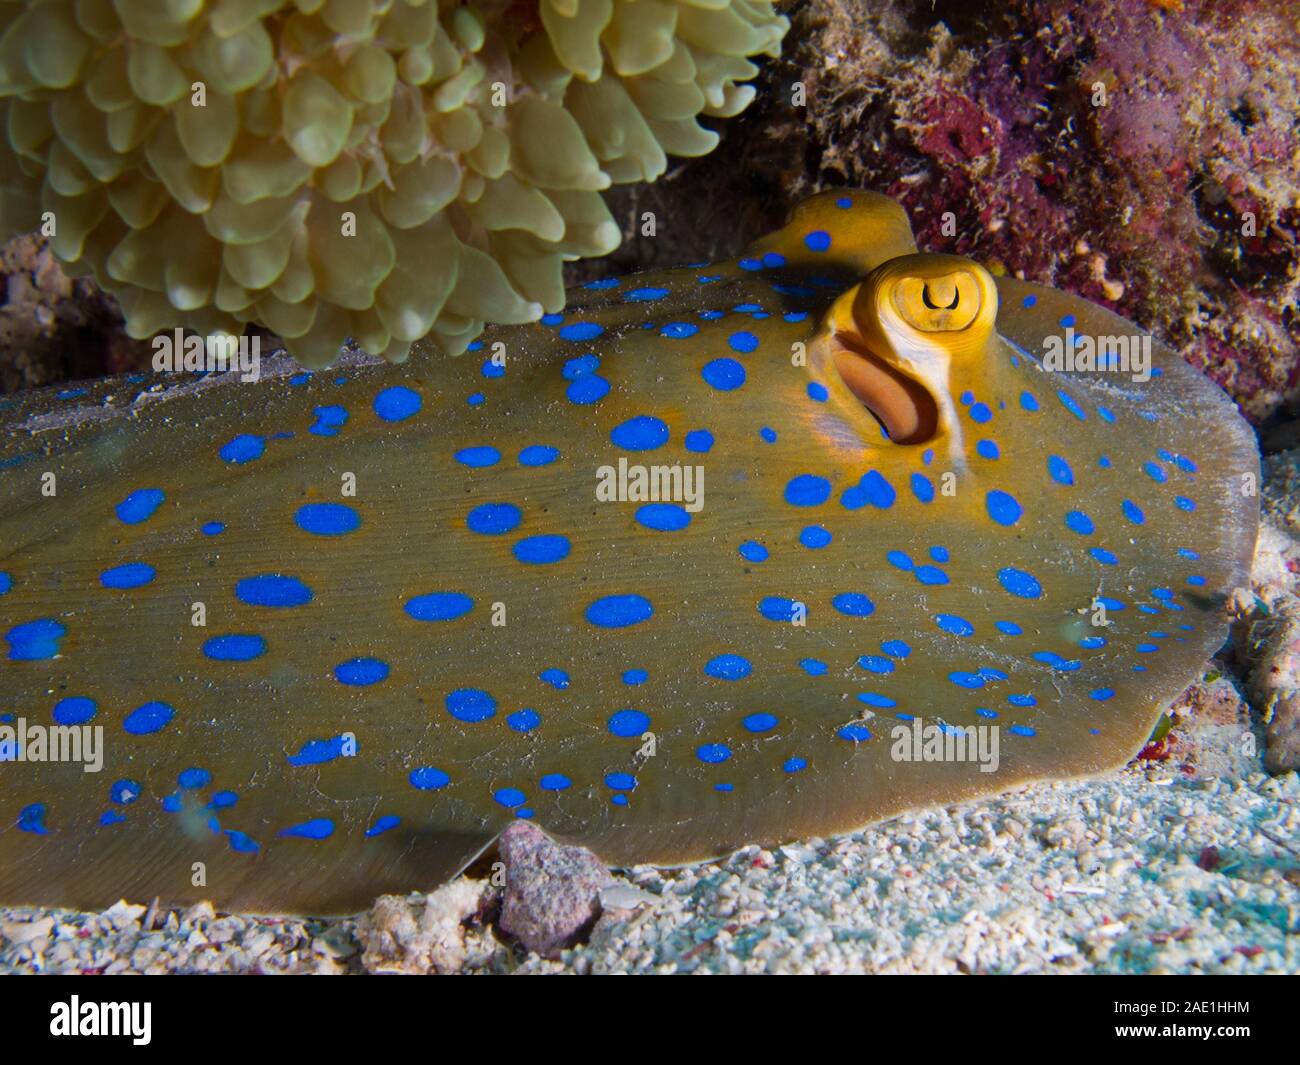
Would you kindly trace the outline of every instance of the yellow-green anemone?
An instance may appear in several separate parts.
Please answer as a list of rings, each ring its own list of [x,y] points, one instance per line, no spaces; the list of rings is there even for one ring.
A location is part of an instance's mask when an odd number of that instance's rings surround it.
[[[118,296],[132,337],[144,338],[179,325],[204,333],[238,333],[251,321],[277,332],[300,362],[326,365],[349,335],[366,350],[400,361],[421,337],[454,354],[462,351],[488,321],[520,324],[563,306],[562,261],[612,251],[621,234],[599,195],[611,183],[653,180],[665,171],[667,155],[702,156],[717,143],[696,117],[735,115],[752,99],[753,54],[776,54],[787,24],[768,0],[57,0],[0,0],[0,102],[5,110],[5,144],[0,145],[0,225],[6,233],[43,229],[56,255]]]

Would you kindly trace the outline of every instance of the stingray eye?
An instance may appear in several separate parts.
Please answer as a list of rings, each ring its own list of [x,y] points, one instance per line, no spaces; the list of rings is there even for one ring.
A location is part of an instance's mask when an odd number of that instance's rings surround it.
[[[963,270],[932,277],[905,276],[897,281],[892,294],[894,307],[904,322],[920,332],[950,332],[965,329],[978,317],[981,307],[981,288],[975,276],[968,271]]]

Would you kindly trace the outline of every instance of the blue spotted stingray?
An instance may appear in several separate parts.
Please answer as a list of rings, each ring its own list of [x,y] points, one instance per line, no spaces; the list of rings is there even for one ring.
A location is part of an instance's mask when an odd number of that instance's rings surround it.
[[[851,830],[915,807],[968,800],[1030,781],[1097,773],[1125,762],[1224,637],[1223,601],[1245,579],[1257,528],[1255,438],[1221,391],[1157,343],[1148,378],[1102,366],[1049,369],[1052,338],[1133,336],[1136,327],[1087,302],[947,256],[917,254],[902,210],[882,197],[856,192],[817,195],[739,260],[592,283],[537,324],[489,330],[467,361],[423,361],[266,378],[256,385],[172,377],[23,396],[9,407],[0,459],[0,727],[14,729],[0,777],[0,902],[98,906],[120,898],[211,899],[224,908],[325,913],[358,909],[379,893],[431,888],[467,867],[516,817],[618,863],[685,863],[745,845]],[[998,771],[966,761],[898,761],[889,735],[917,718],[951,729],[999,728]],[[103,729],[103,771],[35,758],[30,726]],[[688,468],[703,495],[679,498]],[[598,486],[621,469],[614,499]]]

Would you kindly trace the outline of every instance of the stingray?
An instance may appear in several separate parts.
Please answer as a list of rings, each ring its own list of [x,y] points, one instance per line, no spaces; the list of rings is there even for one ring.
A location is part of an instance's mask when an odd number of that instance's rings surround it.
[[[849,831],[915,808],[967,801],[1029,782],[1101,773],[1124,764],[1225,637],[1227,597],[1246,581],[1258,525],[1256,440],[1230,399],[1163,345],[1105,309],[1059,291],[990,273],[969,259],[917,252],[903,210],[874,193],[832,191],[803,202],[787,225],[733,261],[597,281],[573,291],[564,313],[485,333],[469,357],[264,377],[169,375],[30,394],[10,405],[0,463],[0,902],[96,907],[125,896],[266,912],[346,913],[381,893],[431,889],[462,871],[517,817],[618,864],[696,862],[743,846]]]

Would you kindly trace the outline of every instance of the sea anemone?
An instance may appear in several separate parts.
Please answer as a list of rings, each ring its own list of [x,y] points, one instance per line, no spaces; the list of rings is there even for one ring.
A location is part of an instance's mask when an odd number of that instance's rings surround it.
[[[422,337],[452,355],[461,352],[487,322],[522,323],[563,307],[562,262],[612,251],[621,236],[599,193],[612,183],[655,180],[669,155],[702,156],[718,141],[696,117],[735,115],[753,98],[751,55],[776,54],[788,23],[767,0],[32,0],[0,0],[0,98],[7,136],[0,146],[0,228],[9,233],[39,229],[74,273],[88,272],[119,299],[130,335],[140,339],[179,325],[203,334],[238,334],[251,322],[273,330],[304,365],[327,365],[348,336],[370,352],[400,361]]]

